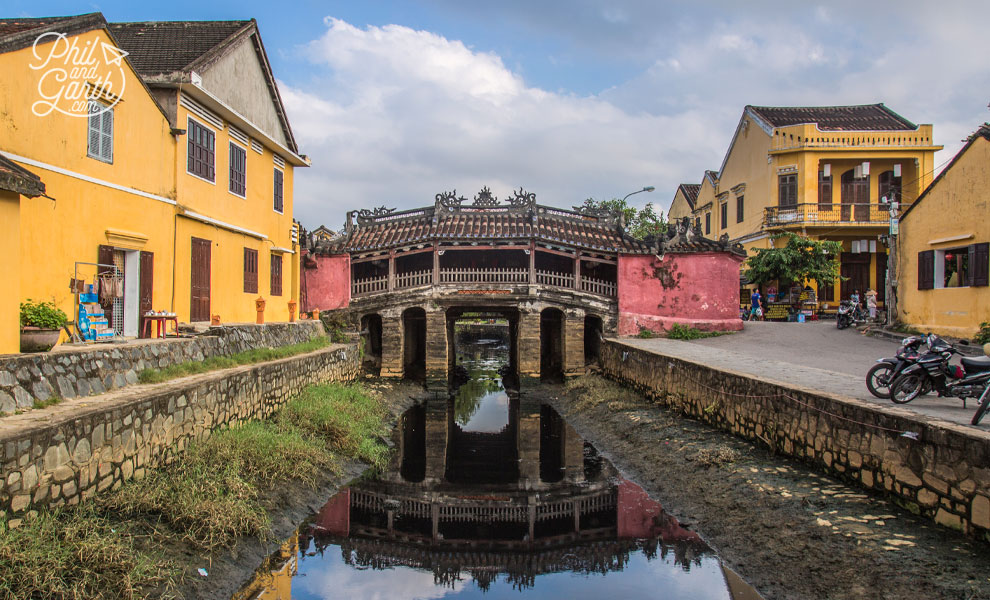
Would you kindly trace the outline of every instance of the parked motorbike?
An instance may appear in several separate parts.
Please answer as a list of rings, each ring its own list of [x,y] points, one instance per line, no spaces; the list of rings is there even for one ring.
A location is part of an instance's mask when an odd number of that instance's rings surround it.
[[[876,397],[885,399],[890,397],[890,383],[908,367],[916,363],[921,354],[919,348],[926,343],[927,338],[922,336],[912,336],[903,339],[895,357],[879,358],[876,363],[866,374],[866,384],[869,391]],[[926,393],[931,389],[926,389],[921,392]]]
[[[953,355],[960,354],[958,350],[937,336],[929,334],[927,342],[930,350],[918,358],[915,364],[905,368],[902,372],[890,385],[890,398],[894,403],[903,404],[909,402],[921,395],[926,383],[941,397],[953,397],[963,399],[965,405],[966,398],[979,398],[979,407],[971,422],[976,425],[989,407],[990,377],[990,357],[985,356],[976,358],[961,357],[961,365],[953,365],[949,362]]]
[[[836,327],[841,330],[853,325],[866,323],[869,319],[868,313],[864,307],[859,303],[854,303],[849,300],[842,300],[837,310],[836,323]]]

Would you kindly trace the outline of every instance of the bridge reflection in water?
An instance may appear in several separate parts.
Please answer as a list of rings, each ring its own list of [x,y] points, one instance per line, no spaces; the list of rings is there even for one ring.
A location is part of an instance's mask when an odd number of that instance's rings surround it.
[[[642,597],[759,599],[759,595],[720,562],[703,540],[668,514],[637,485],[625,478],[550,407],[504,386],[497,370],[504,352],[496,343],[464,345],[468,352],[457,357],[469,378],[450,398],[431,399],[405,413],[393,435],[398,449],[388,470],[377,478],[355,482],[330,499],[259,571],[257,576],[234,598],[279,599],[480,597],[526,594],[541,597]]]

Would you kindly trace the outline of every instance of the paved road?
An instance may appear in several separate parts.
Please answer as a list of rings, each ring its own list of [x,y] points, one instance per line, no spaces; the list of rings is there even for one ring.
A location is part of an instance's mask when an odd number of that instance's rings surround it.
[[[854,330],[837,330],[833,321],[802,323],[746,322],[744,331],[735,334],[686,342],[676,340],[625,338],[620,341],[642,348],[712,366],[749,374],[760,378],[870,401],[884,407],[907,409],[914,412],[968,425],[976,406],[975,400],[969,400],[965,409],[960,399],[925,396],[905,405],[896,406],[888,400],[880,400],[871,395],[865,385],[865,374],[877,358],[895,355],[898,342],[865,336]],[[985,419],[980,428],[990,430],[990,419]]]

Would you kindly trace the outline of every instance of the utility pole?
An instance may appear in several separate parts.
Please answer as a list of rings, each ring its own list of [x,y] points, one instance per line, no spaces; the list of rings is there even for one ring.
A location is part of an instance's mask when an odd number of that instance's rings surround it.
[[[897,240],[899,233],[899,227],[898,202],[892,200],[889,204],[890,215],[888,240],[887,245],[887,257],[888,265],[885,286],[885,307],[888,326],[893,323],[897,315],[897,308],[896,303],[898,258],[897,253]]]

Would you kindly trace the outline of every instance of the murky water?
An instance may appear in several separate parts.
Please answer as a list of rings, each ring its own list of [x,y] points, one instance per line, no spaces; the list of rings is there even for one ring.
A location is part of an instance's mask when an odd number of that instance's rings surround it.
[[[506,387],[500,372],[507,359],[507,348],[497,340],[481,340],[463,347],[458,359],[463,382],[451,398],[430,399],[406,412],[393,435],[398,450],[385,474],[353,483],[334,496],[270,557],[235,599],[280,600],[476,598],[600,598],[757,599],[759,595],[723,565],[696,533],[683,527],[637,485],[624,477],[550,407]]]

